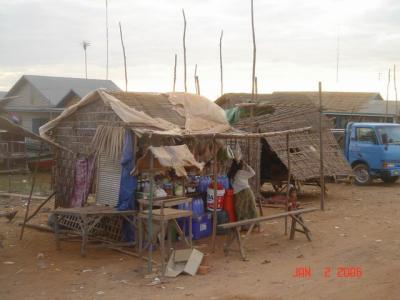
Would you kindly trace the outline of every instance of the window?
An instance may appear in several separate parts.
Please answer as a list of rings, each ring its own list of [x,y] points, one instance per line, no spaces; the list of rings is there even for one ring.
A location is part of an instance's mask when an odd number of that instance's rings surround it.
[[[357,141],[361,142],[365,142],[375,144],[377,144],[377,140],[375,132],[373,128],[357,128],[356,132],[357,134],[357,138],[356,136]]]
[[[43,125],[49,121],[49,119],[42,118],[38,118],[36,119],[32,119],[32,132],[37,133],[35,134],[39,134],[39,128]]]
[[[388,127],[381,127],[377,128],[378,135],[380,136],[383,144],[400,144],[400,126],[392,126]]]

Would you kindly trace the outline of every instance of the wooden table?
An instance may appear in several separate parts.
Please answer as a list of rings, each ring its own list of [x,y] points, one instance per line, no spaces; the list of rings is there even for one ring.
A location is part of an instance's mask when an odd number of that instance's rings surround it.
[[[137,211],[132,210],[124,211],[119,211],[116,209],[111,207],[89,206],[88,207],[70,208],[58,208],[53,212],[55,217],[54,224],[54,230],[56,242],[57,249],[60,250],[60,228],[59,224],[61,219],[69,216],[73,216],[77,217],[79,226],[79,230],[73,231],[82,237],[81,252],[81,256],[86,256],[86,247],[88,243],[89,239],[89,234],[95,227],[103,218],[110,218],[121,217],[127,221],[131,224],[136,228],[135,217],[137,215]]]
[[[156,199],[153,202],[153,207],[160,207],[152,210],[152,220],[160,223],[161,230],[160,237],[161,266],[162,274],[165,272],[165,260],[166,256],[165,249],[165,240],[166,232],[168,232],[168,249],[171,249],[172,245],[170,230],[169,230],[171,226],[175,227],[178,233],[188,246],[188,247],[192,247],[192,198],[188,197],[174,197],[176,198]],[[138,214],[139,242],[139,253],[141,256],[143,249],[143,228],[142,221],[147,220],[148,218],[148,210],[144,210],[144,207],[149,205],[148,200],[144,199],[139,200],[140,210]],[[185,231],[181,229],[177,222],[177,219],[189,217],[189,241],[186,237]],[[188,210],[172,208],[172,207],[186,203],[190,206]],[[148,246],[152,248],[152,241],[148,241]]]

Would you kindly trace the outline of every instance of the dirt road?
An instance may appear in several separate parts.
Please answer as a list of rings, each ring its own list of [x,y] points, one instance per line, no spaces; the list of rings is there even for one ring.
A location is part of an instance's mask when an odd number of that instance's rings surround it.
[[[249,261],[242,262],[235,252],[226,257],[222,253],[223,238],[219,237],[217,252],[211,257],[212,271],[208,275],[191,277],[185,275],[156,286],[147,285],[152,281],[143,277],[139,271],[145,265],[137,259],[105,249],[90,248],[88,258],[79,257],[79,243],[62,243],[62,250],[56,252],[53,235],[27,229],[24,240],[18,241],[19,228],[17,224],[22,218],[22,210],[13,224],[7,224],[5,219],[0,219],[0,233],[3,239],[3,247],[0,251],[0,299],[195,299],[383,299],[400,299],[400,184],[390,185],[377,184],[366,188],[344,185],[329,185],[329,194],[325,212],[318,211],[304,217],[313,234],[313,241],[309,244],[304,236],[298,235],[293,242],[283,235],[283,221],[265,223],[263,232],[253,234],[248,244]],[[303,278],[293,276],[297,268],[307,271]],[[318,194],[312,194],[306,200],[318,205]],[[201,241],[198,245],[202,251],[207,251],[206,241]],[[266,209],[265,213],[274,213],[274,209]],[[22,205],[18,203],[9,203],[7,209],[16,204]],[[1,209],[8,205],[3,200]],[[354,273],[347,273],[351,270],[358,270]]]

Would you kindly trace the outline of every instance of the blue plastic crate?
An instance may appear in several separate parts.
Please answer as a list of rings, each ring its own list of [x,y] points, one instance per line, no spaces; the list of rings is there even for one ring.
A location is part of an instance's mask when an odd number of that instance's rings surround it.
[[[210,236],[212,233],[212,217],[211,213],[205,213],[201,215],[193,218],[192,223],[192,229],[193,239],[196,240],[206,237]]]
[[[192,219],[192,239],[195,240],[210,236],[212,233],[212,213],[208,212],[201,215],[195,216]],[[178,223],[181,228],[188,236],[189,232],[189,219],[188,217],[186,218],[180,218],[178,219]]]

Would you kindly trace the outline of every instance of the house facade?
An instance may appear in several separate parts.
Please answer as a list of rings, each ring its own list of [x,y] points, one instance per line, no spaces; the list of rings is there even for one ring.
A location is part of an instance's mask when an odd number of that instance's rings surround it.
[[[104,89],[112,91],[120,91],[119,87],[109,80],[86,79],[78,78],[57,77],[30,75],[23,75],[4,96],[5,100],[1,101],[2,109],[6,111],[25,128],[37,134],[39,127],[46,123],[57,116],[68,106],[78,101],[87,94],[92,91],[98,89]]]

